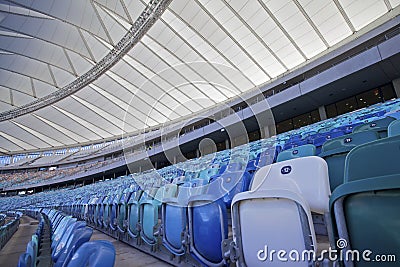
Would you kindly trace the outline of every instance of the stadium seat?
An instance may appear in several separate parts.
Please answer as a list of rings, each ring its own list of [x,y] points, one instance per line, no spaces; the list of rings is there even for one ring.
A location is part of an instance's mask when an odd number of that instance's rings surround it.
[[[75,229],[69,236],[65,245],[65,246],[58,255],[58,256],[53,257],[54,262],[53,267],[59,267],[66,266],[80,246],[85,243],[89,241],[92,235],[93,231],[93,229],[88,227],[83,227],[81,228]]]
[[[157,244],[157,237],[161,234],[159,229],[160,225],[159,216],[161,212],[161,203],[164,198],[169,198],[175,195],[176,191],[176,185],[172,184],[168,184],[159,188],[154,195],[150,193],[145,195],[140,201],[140,213],[141,233],[141,237],[147,244],[152,245]]]
[[[111,197],[111,195],[107,195],[103,200],[102,205],[103,214],[102,219],[102,224],[105,229],[109,228],[110,215],[110,211],[109,206],[112,200]]]
[[[114,265],[116,254],[115,249],[111,242],[103,240],[96,241],[87,242],[80,246],[71,259],[66,267],[79,267],[86,266],[107,267],[113,267]]]
[[[29,253],[24,253],[20,255],[18,263],[18,267],[32,267],[33,263],[32,262],[32,255]]]
[[[217,168],[210,168],[200,171],[198,178],[201,179],[208,179],[212,176],[217,174],[219,171],[219,169]]]
[[[287,160],[301,157],[312,156],[316,155],[316,148],[314,145],[310,144],[306,144],[301,146],[286,150],[280,152],[277,158],[277,162],[281,162]]]
[[[127,226],[126,224],[128,213],[128,201],[132,193],[132,189],[128,188],[126,189],[125,189],[119,201],[118,206],[118,210],[117,227],[119,232],[121,233],[125,233],[126,231]]]
[[[118,216],[118,210],[120,199],[122,195],[122,193],[121,192],[117,192],[116,194],[111,197],[111,202],[109,206],[110,214],[110,222],[109,224],[111,231],[117,231],[117,226],[118,220],[117,222]]]
[[[137,238],[138,237],[140,233],[139,224],[139,201],[142,196],[143,192],[140,188],[136,188],[137,190],[133,191],[131,195],[128,202],[128,226],[127,228],[129,236],[133,238]]]
[[[353,133],[355,133],[365,131],[375,131],[379,134],[379,138],[383,138],[387,137],[388,125],[396,119],[390,117],[386,117],[386,118],[381,119],[360,125],[354,128]]]
[[[343,184],[344,176],[345,158],[349,152],[355,147],[359,145],[377,140],[379,137],[377,132],[373,131],[365,131],[347,135],[327,141],[323,146],[321,152],[319,156],[325,159],[328,164],[329,172],[330,187],[332,192],[338,185]]]
[[[225,264],[224,259],[222,254],[221,243],[224,239],[228,238],[228,209],[234,196],[240,192],[247,191],[252,177],[248,172],[242,171],[235,172],[227,172],[209,183],[206,194],[189,197],[188,215],[189,237],[190,253],[204,265],[209,266],[221,266]]]
[[[101,227],[102,227],[103,223],[102,224],[103,218],[103,204],[104,196],[98,196],[98,198],[96,202],[95,211],[95,222],[96,226]]]
[[[33,234],[31,239],[32,245],[34,251],[33,252],[34,257],[33,258],[34,262],[34,266],[36,266],[37,258],[39,250],[39,241],[38,236],[37,234]]]
[[[298,251],[308,250],[317,251],[316,237],[311,213],[324,214],[328,212],[328,205],[330,194],[327,163],[322,159],[315,156],[310,156],[280,162],[261,168],[254,176],[250,191],[237,194],[232,201],[232,221],[233,239],[223,240],[223,255],[232,261],[237,261],[237,266],[266,266],[265,257],[267,253],[264,248],[290,251],[294,249]],[[287,262],[281,262],[275,259],[272,266],[287,266]],[[310,262],[295,262],[293,266],[309,266]]]
[[[260,155],[259,159],[257,163],[257,168],[260,168],[265,166],[276,162],[278,154],[282,151],[282,150],[281,146],[277,145],[279,146],[274,146],[266,149],[261,152]]]
[[[346,239],[347,245],[344,249],[344,253],[350,249],[362,251],[367,249],[372,251],[373,255],[382,254],[395,254],[396,258],[400,258],[400,237],[398,233],[400,217],[399,209],[400,203],[400,165],[398,160],[400,155],[400,136],[394,136],[361,145],[353,149],[346,158],[344,182],[333,191],[330,203],[331,215],[335,224],[334,230],[337,234],[337,238]],[[354,262],[354,266],[375,266],[373,262],[362,261]],[[398,266],[395,262],[390,262],[383,266]]]
[[[52,249],[54,250],[58,245],[66,231],[69,227],[77,222],[76,218],[72,218],[68,216],[66,216],[58,226],[55,231],[52,237],[52,241],[51,248]],[[83,221],[79,224],[84,225]]]
[[[61,239],[57,243],[52,250],[52,258],[53,262],[57,262],[58,259],[63,252],[67,247],[68,240],[69,240],[71,236],[77,229],[84,228],[86,227],[86,223],[81,221],[77,221],[69,225],[67,229],[63,232]]]
[[[31,242],[33,241],[29,241],[27,245],[26,252],[27,253],[31,256],[31,265],[32,267],[36,267],[37,255],[35,252],[36,249],[35,248],[33,243]]]
[[[163,245],[173,254],[179,256],[185,254],[186,250],[188,230],[187,227],[187,209],[190,197],[200,194],[204,191],[204,187],[209,181],[202,179],[196,179],[198,180],[188,181],[178,186],[175,196],[171,196],[170,198],[164,198],[162,203],[163,239]]]
[[[396,120],[392,122],[391,122],[388,127],[388,135],[389,137],[397,135],[400,135],[400,120]]]

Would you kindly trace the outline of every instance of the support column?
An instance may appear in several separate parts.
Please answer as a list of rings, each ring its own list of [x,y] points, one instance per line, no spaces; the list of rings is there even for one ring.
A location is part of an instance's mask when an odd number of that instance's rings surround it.
[[[400,78],[398,78],[394,80],[393,79],[392,83],[397,97],[400,97]]]
[[[225,142],[225,149],[230,149],[230,144],[229,139],[226,139]]]
[[[327,118],[326,109],[325,111],[325,106],[320,106],[318,109],[320,116],[321,121],[324,120],[328,119]]]

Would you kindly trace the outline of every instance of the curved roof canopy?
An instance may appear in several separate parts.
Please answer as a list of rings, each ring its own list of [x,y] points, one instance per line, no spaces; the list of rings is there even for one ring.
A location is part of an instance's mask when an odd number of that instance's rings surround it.
[[[140,0],[98,0],[76,1],[72,0],[14,1],[0,0],[0,152],[10,153],[75,145],[99,141],[178,119],[199,112],[265,83],[315,58],[367,26],[376,23],[379,18],[398,12],[400,0],[255,0],[240,1],[230,0],[156,1],[152,2]],[[150,16],[150,8],[154,2],[164,4],[167,8],[156,14],[146,28],[140,27],[144,14]],[[127,42],[132,29],[141,31],[142,35],[137,35],[131,46],[122,51],[122,44]],[[112,64],[105,65],[105,57],[117,58]],[[101,70],[100,75],[89,76],[95,70]],[[53,101],[44,102],[50,95]],[[33,110],[25,109],[38,104]],[[75,90],[66,93],[66,88]]]

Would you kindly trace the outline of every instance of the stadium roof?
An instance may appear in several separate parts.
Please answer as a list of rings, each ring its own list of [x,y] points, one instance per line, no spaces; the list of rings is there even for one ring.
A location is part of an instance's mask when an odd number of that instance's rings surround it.
[[[14,1],[0,0],[0,152],[9,153],[74,145],[99,141],[126,133],[131,133],[197,113],[274,79],[316,58],[337,46],[348,41],[359,31],[377,26],[394,15],[398,15],[400,0],[251,0],[245,1],[212,0],[174,1],[104,0],[76,1],[72,0]]]

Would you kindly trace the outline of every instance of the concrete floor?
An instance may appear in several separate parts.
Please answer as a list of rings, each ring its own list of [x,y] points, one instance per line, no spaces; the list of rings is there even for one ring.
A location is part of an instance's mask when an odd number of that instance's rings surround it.
[[[116,254],[115,267],[144,267],[142,266],[151,267],[167,267],[171,266],[171,265],[138,250],[109,236],[106,235],[96,230],[94,230],[91,240],[107,240],[111,242],[114,246],[116,250]]]
[[[19,256],[26,251],[26,247],[29,241],[30,241],[38,226],[38,221],[26,216],[21,216],[19,228],[14,234],[4,247],[0,251],[0,266],[9,267],[13,267],[18,265]]]

